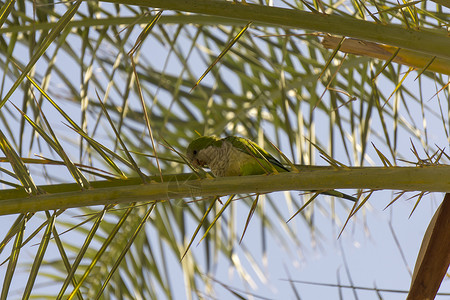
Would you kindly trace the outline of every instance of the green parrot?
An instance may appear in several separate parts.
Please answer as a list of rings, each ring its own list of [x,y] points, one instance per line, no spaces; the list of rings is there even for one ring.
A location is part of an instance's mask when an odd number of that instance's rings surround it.
[[[192,141],[187,148],[186,154],[189,161],[194,167],[208,167],[216,177],[231,176],[238,176],[255,175],[273,173],[275,170],[279,172],[289,172],[289,170],[270,154],[255,143],[247,139],[234,136],[229,136],[221,139],[213,136],[201,136]],[[339,197],[350,200],[355,201],[358,200],[351,196],[333,190],[321,193],[324,194]]]

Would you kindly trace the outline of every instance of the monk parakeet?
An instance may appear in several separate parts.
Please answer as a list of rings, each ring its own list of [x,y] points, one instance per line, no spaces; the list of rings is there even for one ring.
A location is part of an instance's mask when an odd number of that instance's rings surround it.
[[[275,158],[255,143],[247,139],[234,136],[229,136],[222,139],[212,136],[202,136],[192,141],[187,148],[187,157],[190,163],[195,167],[208,167],[214,175],[218,177],[229,176],[238,176],[253,175],[273,173],[275,170],[279,172],[289,172],[289,170],[285,167]],[[356,201],[356,198],[336,191],[328,191],[322,193],[329,195],[344,198],[349,200]]]

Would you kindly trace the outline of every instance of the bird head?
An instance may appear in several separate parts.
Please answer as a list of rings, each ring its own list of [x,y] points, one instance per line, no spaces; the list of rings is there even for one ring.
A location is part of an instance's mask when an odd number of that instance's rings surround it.
[[[195,167],[205,167],[208,163],[208,161],[205,161],[205,157],[202,156],[201,153],[202,150],[207,148],[217,142],[221,140],[217,138],[212,136],[202,136],[193,140],[189,145],[187,149],[186,154],[187,157],[189,162]]]

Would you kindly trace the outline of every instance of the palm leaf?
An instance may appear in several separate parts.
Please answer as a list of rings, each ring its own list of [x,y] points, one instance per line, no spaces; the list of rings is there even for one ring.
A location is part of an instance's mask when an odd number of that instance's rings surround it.
[[[239,299],[252,294],[221,283],[217,270],[227,264],[239,277],[239,285],[262,288],[273,284],[264,264],[275,243],[294,262],[308,249],[307,236],[314,243],[326,243],[328,235],[317,219],[331,219],[337,232],[365,218],[376,190],[389,189],[402,191],[392,199],[390,209],[398,209],[397,201],[411,190],[416,200],[415,212],[423,208],[422,202],[429,196],[424,192],[448,192],[448,159],[441,142],[448,143],[448,119],[445,101],[448,97],[447,80],[450,43],[446,30],[448,15],[444,1],[399,3],[388,1],[283,1],[279,6],[233,1],[189,0],[108,1],[104,2],[48,3],[25,1],[3,1],[0,10],[1,120],[2,182],[11,188],[0,191],[0,214],[20,214],[16,220],[8,223],[0,248],[6,266],[1,298],[12,297],[15,290],[24,298],[39,296],[39,286],[49,278],[55,287],[49,299],[71,297],[85,299],[122,297],[151,299],[178,298],[179,285],[174,278],[184,277],[185,298],[209,298],[225,292]],[[198,134],[240,135],[263,146],[273,142],[290,165],[300,164],[298,173],[214,179],[191,173],[181,156],[187,144]],[[299,190],[325,190],[339,188],[371,190],[357,206],[333,205],[293,192]],[[404,135],[422,146],[425,159],[415,147],[413,162]],[[20,261],[29,265],[26,281],[16,280]],[[206,235],[198,247],[187,247],[202,229]],[[256,205],[251,195],[284,190],[284,196],[261,195]],[[36,242],[33,259],[27,261],[23,249]],[[222,207],[219,196],[241,194]],[[47,159],[32,159],[34,152]],[[47,249],[55,245],[56,255]],[[429,278],[420,273],[416,278]],[[372,288],[374,294],[382,289]]]

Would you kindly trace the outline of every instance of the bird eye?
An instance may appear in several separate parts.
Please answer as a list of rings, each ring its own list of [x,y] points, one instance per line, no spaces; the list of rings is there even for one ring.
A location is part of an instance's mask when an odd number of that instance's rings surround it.
[[[196,155],[197,154],[197,150],[193,150],[193,154]]]

